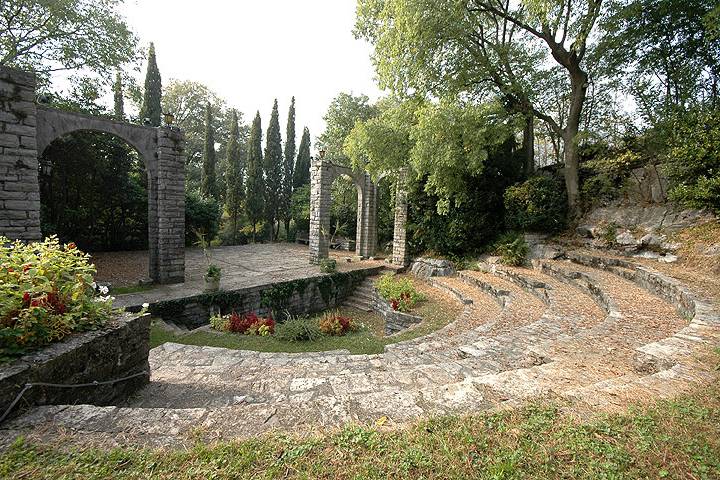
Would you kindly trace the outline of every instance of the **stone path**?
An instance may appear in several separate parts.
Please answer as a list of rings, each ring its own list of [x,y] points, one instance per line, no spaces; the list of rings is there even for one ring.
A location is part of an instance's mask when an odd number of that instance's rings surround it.
[[[340,426],[348,422],[371,422],[387,417],[386,425],[396,425],[438,413],[465,413],[517,405],[530,399],[548,396],[569,401],[570,408],[613,411],[630,403],[669,397],[713,380],[717,373],[698,359],[720,343],[720,316],[709,304],[695,298],[682,285],[668,277],[644,267],[607,265],[597,259],[577,258],[582,264],[565,261],[541,261],[532,270],[488,266],[488,272],[462,272],[458,277],[433,279],[434,286],[452,293],[464,306],[462,313],[445,328],[421,338],[388,346],[382,355],[350,355],[345,351],[298,354],[262,353],[168,343],[151,351],[152,384],[124,405],[107,408],[83,405],[39,407],[2,427],[0,441],[8,441],[18,434],[82,443],[180,445],[201,438],[207,441],[254,436],[270,430],[299,433]]]

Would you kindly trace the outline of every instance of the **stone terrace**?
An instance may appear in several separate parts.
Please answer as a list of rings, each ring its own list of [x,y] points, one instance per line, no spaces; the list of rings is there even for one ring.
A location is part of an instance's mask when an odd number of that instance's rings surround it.
[[[224,246],[211,249],[212,261],[222,269],[221,288],[225,290],[235,290],[314,276],[320,273],[319,266],[309,264],[307,246],[285,243],[272,243],[268,244],[253,244],[238,246]],[[161,285],[142,292],[116,296],[115,305],[122,307],[135,306],[165,300],[182,298],[202,293],[204,282],[203,278],[207,265],[201,249],[187,249],[186,254],[185,282],[180,284]],[[337,259],[338,271],[346,271],[383,266],[391,267],[380,260],[356,260],[351,252],[339,251],[332,251],[331,258]],[[98,280],[102,281],[108,278],[108,263],[112,262],[112,253],[99,254]],[[145,252],[120,252],[116,254],[124,261],[136,262],[141,265],[143,261],[147,262]],[[140,268],[141,272],[147,271]]]

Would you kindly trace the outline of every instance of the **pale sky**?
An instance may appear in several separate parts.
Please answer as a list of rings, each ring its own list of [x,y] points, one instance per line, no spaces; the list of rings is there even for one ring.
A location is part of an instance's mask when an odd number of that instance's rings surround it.
[[[342,91],[368,95],[374,101],[381,94],[374,80],[374,69],[370,59],[371,47],[364,41],[354,39],[353,34],[355,0],[236,0],[127,0],[120,10],[145,46],[154,41],[160,71],[165,85],[171,78],[198,81],[208,86],[245,115],[246,122],[251,122],[256,110],[260,111],[264,132],[267,127],[274,98],[278,98],[281,129],[284,141],[287,112],[292,95],[296,96],[296,128],[298,145],[303,126],[309,126],[313,141],[324,129],[323,116],[332,98]]]

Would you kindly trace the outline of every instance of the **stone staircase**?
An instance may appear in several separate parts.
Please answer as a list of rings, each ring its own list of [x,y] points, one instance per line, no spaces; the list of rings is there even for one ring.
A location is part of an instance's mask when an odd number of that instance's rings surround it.
[[[54,436],[79,442],[108,442],[136,444],[171,445],[190,443],[199,436],[206,440],[250,437],[274,429],[291,432],[314,431],[319,427],[337,427],[349,422],[371,422],[387,416],[389,424],[409,422],[419,417],[441,413],[465,413],[516,405],[545,395],[569,401],[578,408],[613,411],[630,403],[669,397],[713,380],[718,373],[697,360],[698,356],[720,344],[720,315],[711,305],[697,298],[677,281],[647,268],[595,257],[569,255],[573,261],[537,261],[533,270],[489,265],[485,271],[463,271],[456,277],[431,278],[431,285],[455,297],[463,306],[462,313],[445,327],[426,336],[386,346],[384,354],[352,355],[343,351],[294,354],[253,352],[167,343],[151,351],[152,384],[121,406],[107,407],[84,405],[39,407],[1,427],[0,443],[16,434]],[[373,279],[367,279],[345,304],[357,308],[368,308]]]
[[[344,307],[351,307],[362,311],[369,312],[373,310],[374,294],[374,281],[378,279],[377,275],[372,277],[366,277],[360,285],[355,290],[352,295],[346,298],[342,305]]]

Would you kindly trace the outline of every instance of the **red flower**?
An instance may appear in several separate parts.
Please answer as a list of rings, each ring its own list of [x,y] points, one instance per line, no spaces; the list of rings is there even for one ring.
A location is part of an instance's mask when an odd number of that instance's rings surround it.
[[[76,248],[76,244],[74,242],[70,242],[72,243],[67,244],[67,248],[68,250],[72,250]]]
[[[27,272],[31,267],[31,265],[29,264],[27,264],[23,266],[23,272]]]
[[[390,303],[393,310],[398,310],[399,306],[399,301],[396,299],[392,299]]]
[[[8,267],[7,271],[9,272],[7,273],[13,273],[14,271],[15,270],[11,267]]]
[[[24,292],[23,297],[23,303],[27,304],[30,302],[31,298],[29,292]]]

